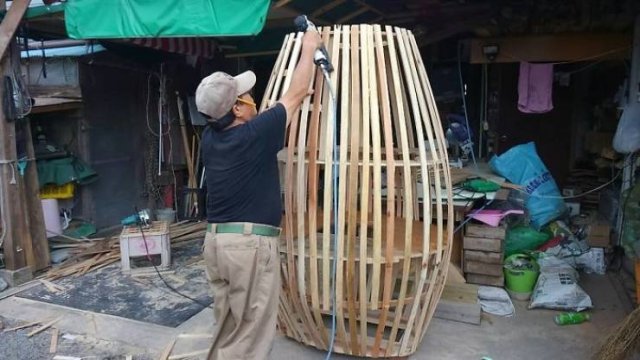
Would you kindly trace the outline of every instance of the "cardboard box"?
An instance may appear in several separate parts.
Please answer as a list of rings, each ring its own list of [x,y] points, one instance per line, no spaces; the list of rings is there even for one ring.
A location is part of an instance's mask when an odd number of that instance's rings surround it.
[[[587,243],[592,247],[610,247],[610,231],[611,233],[610,225],[606,222],[602,220],[595,220],[588,228]]]

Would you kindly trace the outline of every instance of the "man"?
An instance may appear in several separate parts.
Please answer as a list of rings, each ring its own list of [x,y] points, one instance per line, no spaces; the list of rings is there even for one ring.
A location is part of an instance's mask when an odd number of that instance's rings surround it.
[[[257,79],[251,70],[234,77],[219,71],[203,79],[196,91],[196,104],[199,111],[211,119],[202,137],[202,155],[207,177],[207,215],[209,223],[203,250],[208,276],[214,292],[214,311],[217,325],[208,359],[266,359],[275,336],[280,287],[280,262],[278,248],[282,210],[276,153],[283,147],[286,127],[308,92],[310,81],[314,72],[313,55],[322,42],[317,32],[307,32],[304,36],[300,60],[294,71],[290,87],[278,102],[258,116],[255,102],[250,93]]]

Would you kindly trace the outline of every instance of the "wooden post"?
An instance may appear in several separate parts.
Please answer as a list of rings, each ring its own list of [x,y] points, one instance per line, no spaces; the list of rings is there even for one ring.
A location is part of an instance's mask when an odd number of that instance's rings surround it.
[[[32,279],[32,269],[29,265],[37,268],[28,226],[29,221],[25,211],[24,203],[26,199],[21,190],[24,185],[23,179],[20,175],[16,165],[17,156],[16,145],[16,131],[14,123],[7,122],[2,110],[4,88],[0,86],[0,163],[1,161],[0,179],[2,198],[0,202],[5,236],[3,244],[6,269],[3,273],[4,277],[12,286]],[[31,0],[15,0],[0,25],[0,74],[4,75],[10,67],[11,60],[5,57],[6,51],[13,40],[14,34]],[[6,9],[6,0],[0,0],[0,10]],[[48,265],[48,249],[45,245],[46,261]]]
[[[35,263],[35,270],[40,270],[46,268],[50,265],[50,255],[41,202],[39,195],[39,184],[35,160],[28,163],[24,178],[25,190],[24,195],[26,199],[25,203],[29,225],[29,230],[31,237],[33,252]],[[30,121],[26,121],[23,126],[26,139],[26,151],[28,159],[34,159],[35,155]]]
[[[20,224],[25,222],[20,209],[20,199],[17,182],[19,176],[18,171],[15,167],[15,163],[11,162],[16,160],[17,155],[16,151],[15,124],[6,121],[2,107],[2,99],[4,91],[4,87],[0,86],[0,159],[2,166],[0,173],[0,183],[2,184],[1,195],[2,206],[0,209],[4,227],[3,232],[5,236],[3,244],[6,269],[13,271],[23,268],[27,265],[25,253],[21,247],[20,240],[23,236],[24,227]],[[8,64],[7,60],[0,61],[0,74],[4,74]]]

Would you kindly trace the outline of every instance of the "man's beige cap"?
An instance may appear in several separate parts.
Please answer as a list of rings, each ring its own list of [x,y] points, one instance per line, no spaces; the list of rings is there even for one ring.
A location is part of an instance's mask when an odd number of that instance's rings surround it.
[[[207,115],[216,120],[221,118],[231,110],[236,101],[237,97],[250,91],[254,86],[256,82],[256,75],[251,71],[246,71],[234,77],[224,72],[215,72],[203,79],[196,90],[195,100],[198,111]]]

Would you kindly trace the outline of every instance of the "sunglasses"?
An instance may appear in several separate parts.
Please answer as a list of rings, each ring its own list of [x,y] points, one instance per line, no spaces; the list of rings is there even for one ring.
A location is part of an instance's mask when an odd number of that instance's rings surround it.
[[[248,100],[238,97],[237,96],[237,101],[245,104],[248,105],[255,107],[258,105],[252,101]]]

